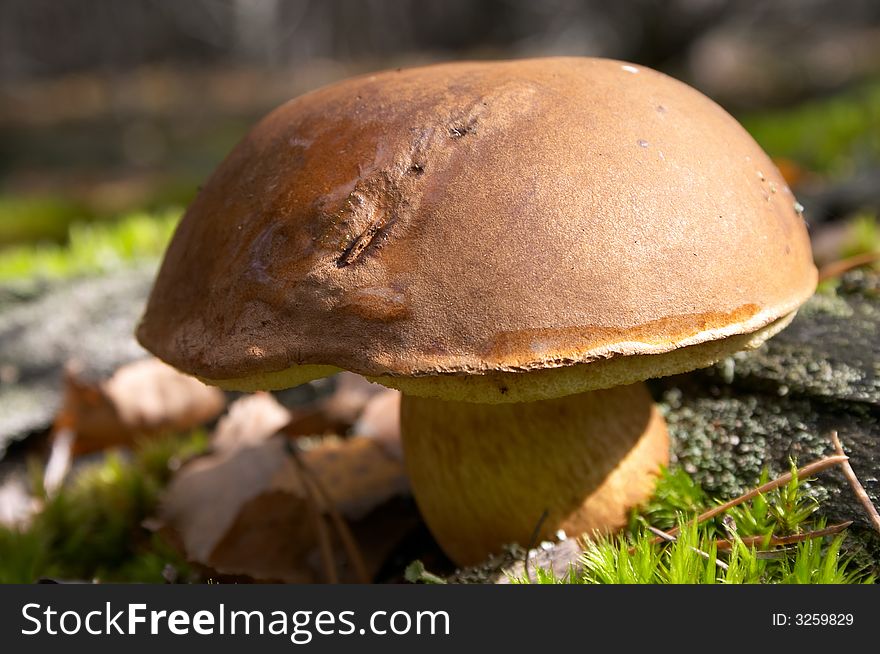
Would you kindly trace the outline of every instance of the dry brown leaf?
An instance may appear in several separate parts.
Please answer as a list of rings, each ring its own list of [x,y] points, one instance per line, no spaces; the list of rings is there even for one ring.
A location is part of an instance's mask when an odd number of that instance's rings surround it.
[[[301,453],[303,461],[324,487],[340,513],[348,519],[358,520],[375,507],[395,496],[408,492],[407,481],[400,461],[389,456],[383,448],[370,438],[354,437],[349,439],[327,438],[320,445]],[[273,480],[273,487],[300,496],[306,495],[296,466],[289,460],[286,465],[277,472]]]
[[[334,391],[324,402],[328,412],[352,424],[370,399],[383,391],[386,387],[369,381],[360,375],[349,372],[342,372],[335,377],[336,383]]]
[[[303,536],[313,531],[309,512],[304,499],[282,491],[267,489],[239,507],[238,514],[228,529],[216,543],[206,561],[207,566],[226,575],[246,576],[261,581],[280,581],[288,583],[315,583],[320,581],[318,551],[312,538]]]
[[[773,161],[788,185],[794,188],[799,186],[806,182],[816,179],[817,175],[803,167],[800,163],[792,159],[783,157],[773,157]]]
[[[148,358],[123,366],[107,381],[93,382],[82,379],[73,366],[69,368],[65,377],[65,387],[63,403],[55,424],[56,431],[67,428],[76,434],[75,453],[80,454],[117,445],[130,444],[135,437],[171,430],[183,431],[205,423],[218,416],[225,406],[225,397],[221,391],[181,373],[157,359]]]
[[[306,435],[343,434],[347,433],[371,399],[385,390],[383,386],[368,381],[361,376],[350,372],[342,372],[335,376],[336,385],[332,394],[316,403],[313,407],[294,410],[291,422],[286,431],[289,435]]]
[[[279,432],[291,419],[291,413],[274,399],[272,395],[266,392],[259,392],[236,399],[230,406],[227,413],[220,419],[212,436],[212,444],[216,451],[229,451],[243,447],[257,445]]]
[[[206,456],[187,465],[173,480],[161,504],[160,516],[165,525],[176,533],[188,558],[221,574],[248,576],[259,581],[312,582],[323,581],[316,531],[309,508],[309,495],[283,436],[274,436],[260,443]],[[393,501],[406,491],[406,480],[401,461],[389,456],[383,447],[371,439],[357,437],[346,440],[329,438],[300,456],[349,524],[371,576],[375,574],[394,545],[418,521],[414,509],[403,510]],[[353,581],[351,566],[345,564],[343,549],[337,539],[332,545],[342,581]],[[319,503],[318,509],[325,513],[327,508]]]
[[[287,456],[284,437],[274,437],[258,445],[209,455],[190,462],[174,477],[165,494],[160,507],[160,519],[178,532],[185,546],[187,556],[194,561],[208,565],[214,548],[233,524],[242,506],[254,498],[270,490],[273,477],[284,464]]]
[[[392,455],[399,459],[403,458],[400,435],[400,392],[392,389],[386,389],[370,398],[352,430],[355,435],[371,438],[378,442]]]

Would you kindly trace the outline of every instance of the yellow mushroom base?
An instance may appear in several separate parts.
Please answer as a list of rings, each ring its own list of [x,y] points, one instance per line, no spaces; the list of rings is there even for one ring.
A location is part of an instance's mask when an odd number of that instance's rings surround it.
[[[431,532],[448,556],[460,566],[477,564],[510,543],[528,544],[540,523],[539,539],[553,538],[560,528],[569,536],[615,531],[626,524],[629,510],[652,495],[659,467],[668,463],[669,445],[667,426],[642,383],[529,403],[478,404],[404,395],[401,407],[401,425],[406,465],[417,504]]]

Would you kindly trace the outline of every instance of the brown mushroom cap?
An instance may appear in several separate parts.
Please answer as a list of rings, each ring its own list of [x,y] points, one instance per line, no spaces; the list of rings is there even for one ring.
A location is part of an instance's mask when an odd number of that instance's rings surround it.
[[[789,188],[769,158],[730,115],[696,90],[658,72],[610,59],[556,58],[501,62],[455,63],[362,76],[293,99],[264,118],[221,164],[188,210],[168,250],[138,333],[141,344],[175,367],[218,385],[246,390],[287,387],[343,368],[412,393],[491,402],[545,398],[693,369],[762,340],[783,327],[815,287],[816,276],[805,226]]]

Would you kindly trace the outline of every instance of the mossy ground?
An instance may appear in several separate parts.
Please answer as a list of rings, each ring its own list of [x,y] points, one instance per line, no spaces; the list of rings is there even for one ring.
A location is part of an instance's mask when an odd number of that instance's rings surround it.
[[[880,160],[880,81],[873,81],[862,86],[828,97],[806,102],[791,109],[758,113],[741,117],[742,122],[762,147],[773,156],[792,160],[811,171],[834,177],[842,177],[853,173],[859,165]]]
[[[66,241],[62,243],[47,241],[29,245],[17,245],[0,250],[0,283],[21,280],[50,279],[60,279],[83,275],[106,273],[124,266],[131,266],[143,261],[157,259],[164,250],[179,219],[181,211],[175,207],[154,213],[138,212],[127,214],[112,222],[80,222],[69,225]],[[0,202],[0,214],[5,209]]]
[[[814,533],[827,527],[820,505],[804,480],[793,479],[787,485],[758,497],[710,520],[697,524],[692,521],[700,512],[719,503],[695,483],[682,469],[663,471],[652,500],[632,512],[629,527],[618,535],[587,540],[584,548],[577,547],[572,540],[557,547],[565,551],[564,558],[537,555],[529,566],[523,566],[527,553],[518,545],[480,566],[459,571],[447,579],[439,579],[416,561],[407,570],[407,580],[416,583],[498,583],[581,584],[805,584],[876,583],[880,567],[858,538],[848,530],[833,526],[826,537]],[[668,531],[679,528],[675,543],[662,542],[648,526]],[[789,535],[802,542],[774,546],[770,539]],[[767,481],[766,473],[757,482]],[[543,563],[554,559],[552,567]]]
[[[144,521],[154,515],[160,492],[182,461],[207,448],[207,436],[198,432],[184,436],[165,436],[140,443],[132,453],[110,452],[98,462],[86,464],[75,470],[67,484],[55,496],[47,497],[41,487],[39,466],[34,465],[31,476],[33,489],[45,504],[27,528],[0,527],[0,583],[30,583],[43,578],[87,581],[164,582],[170,569],[177,579],[190,579],[190,568],[168,543],[145,527]]]
[[[681,469],[662,475],[653,499],[633,514],[629,528],[619,537],[600,539],[587,549],[577,570],[562,576],[538,570],[539,583],[873,583],[875,571],[857,542],[845,532],[831,538],[818,537],[764,554],[736,539],[759,535],[767,543],[771,537],[807,533],[827,526],[818,513],[821,506],[803,482],[796,479],[784,487],[734,509],[726,515],[696,526],[686,523],[701,510],[715,502]],[[56,496],[49,498],[30,526],[24,529],[0,528],[0,583],[29,583],[42,578],[163,583],[171,572],[176,580],[204,581],[167,542],[143,524],[154,514],[160,492],[182,460],[205,450],[207,440],[202,433],[185,436],[169,436],[142,442],[130,454],[110,453],[97,462],[82,466]],[[683,530],[674,544],[656,544],[647,524],[665,530],[678,526]],[[713,542],[720,538],[735,540],[731,552],[719,553]],[[412,579],[440,581],[423,572]],[[40,495],[38,470],[33,472],[34,486]],[[696,552],[694,548],[705,551],[709,560]]]
[[[665,473],[659,482],[654,498],[634,513],[628,530],[621,535],[599,539],[589,544],[577,566],[562,576],[538,568],[536,575],[538,583],[610,584],[735,584],[750,583],[773,584],[834,584],[875,583],[876,577],[871,565],[858,546],[845,532],[830,536],[814,536],[787,546],[773,546],[770,539],[788,536],[805,536],[827,528],[824,518],[817,517],[820,504],[796,475],[788,484],[699,524],[694,521],[701,509],[711,507],[715,502],[682,470]],[[666,531],[679,529],[675,542],[660,542],[648,525]],[[755,537],[760,541],[756,544],[744,540]],[[719,542],[729,545],[729,550],[719,546]],[[760,481],[767,482],[766,473]]]

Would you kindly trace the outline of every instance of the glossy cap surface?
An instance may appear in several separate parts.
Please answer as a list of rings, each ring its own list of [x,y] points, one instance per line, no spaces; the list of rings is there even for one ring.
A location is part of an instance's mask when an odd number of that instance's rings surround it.
[[[806,228],[792,194],[769,158],[730,115],[695,89],[650,69],[604,59],[557,58],[498,62],[453,63],[358,77],[298,97],[263,118],[220,165],[188,210],[168,250],[137,335],[150,351],[184,371],[230,388],[285,387],[340,368],[404,384],[409,377],[492,375],[577,367],[589,378],[592,362],[665,353],[738,335],[757,333],[788,316],[814,291],[816,279]],[[650,364],[638,377],[653,376]]]

